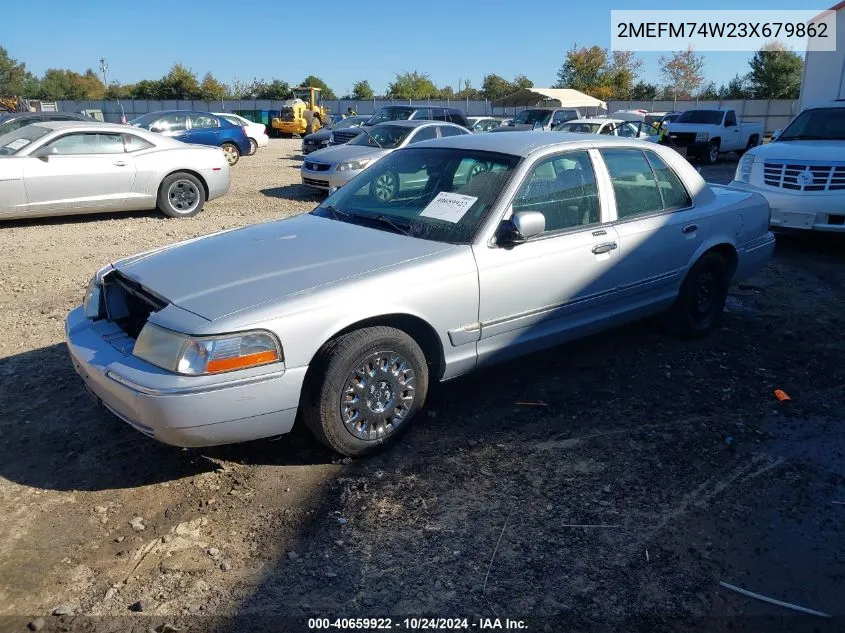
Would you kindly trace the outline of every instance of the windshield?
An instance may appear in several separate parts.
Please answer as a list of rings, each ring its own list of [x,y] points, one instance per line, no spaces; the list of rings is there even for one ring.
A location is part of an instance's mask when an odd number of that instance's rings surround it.
[[[552,111],[544,110],[529,109],[518,113],[513,119],[513,124],[517,125],[522,124],[527,124],[532,125],[538,122],[542,122],[544,126],[551,119]]]
[[[845,107],[837,107],[835,108],[821,108],[806,110],[796,117],[776,140],[778,141],[801,140],[845,140]]]
[[[306,89],[292,89],[293,98],[297,98],[307,103],[310,103],[310,90]],[[317,96],[320,93],[315,93],[315,99],[318,100]]]
[[[128,124],[133,126],[140,127],[147,127],[162,116],[161,112],[153,112],[146,114],[142,115],[128,121]]]
[[[49,133],[50,129],[33,124],[19,128],[13,131],[0,135],[0,156],[6,156],[15,154],[21,151],[33,142]]]
[[[367,121],[367,117],[349,117],[349,118],[338,121],[333,125],[333,129],[341,129],[361,125],[363,121]]]
[[[395,107],[385,107],[375,112],[365,124],[369,126],[383,122],[399,120],[408,120],[415,110],[413,108]]]
[[[399,146],[402,142],[415,128],[396,125],[381,125],[368,130],[369,133],[360,134],[347,144],[357,146],[367,146],[386,149],[394,149]]]
[[[597,133],[601,124],[597,123],[577,123],[569,122],[558,125],[553,129],[556,131],[578,133]]]
[[[363,224],[377,229],[405,233],[415,238],[452,243],[468,244],[490,210],[520,159],[516,156],[471,150],[447,148],[417,148],[411,147],[392,153],[364,171],[330,196],[312,214],[337,220]]]
[[[719,125],[722,121],[724,111],[716,110],[691,110],[683,113],[676,119],[676,123],[691,123],[696,124]]]

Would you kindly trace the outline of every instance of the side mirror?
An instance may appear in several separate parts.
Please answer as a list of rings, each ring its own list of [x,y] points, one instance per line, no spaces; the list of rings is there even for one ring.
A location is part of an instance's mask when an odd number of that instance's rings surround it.
[[[58,155],[58,150],[53,146],[43,146],[34,152],[33,152],[32,156],[39,159],[43,160],[47,160],[51,156]]]
[[[533,211],[515,213],[508,222],[504,223],[504,231],[499,241],[501,245],[513,245],[523,243],[528,239],[542,233],[545,229],[545,216],[541,213]]]
[[[772,132],[771,139],[773,141],[777,139],[782,133],[783,129],[777,129]]]

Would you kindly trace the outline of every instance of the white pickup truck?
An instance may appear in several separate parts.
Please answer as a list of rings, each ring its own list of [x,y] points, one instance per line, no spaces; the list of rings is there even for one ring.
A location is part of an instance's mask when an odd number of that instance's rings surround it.
[[[676,146],[686,148],[687,155],[702,159],[708,164],[714,163],[718,158],[719,154],[734,151],[741,154],[748,150],[761,144],[764,134],[763,125],[759,123],[740,122],[734,109],[704,109],[686,111],[668,125],[668,134],[670,142]]]

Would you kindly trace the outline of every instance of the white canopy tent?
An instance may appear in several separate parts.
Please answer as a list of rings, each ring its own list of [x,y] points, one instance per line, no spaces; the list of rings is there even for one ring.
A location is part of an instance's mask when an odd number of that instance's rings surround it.
[[[573,89],[545,88],[531,88],[529,89],[522,89],[517,92],[492,102],[492,107],[544,106],[559,107],[592,108],[606,110],[607,106],[605,102]]]

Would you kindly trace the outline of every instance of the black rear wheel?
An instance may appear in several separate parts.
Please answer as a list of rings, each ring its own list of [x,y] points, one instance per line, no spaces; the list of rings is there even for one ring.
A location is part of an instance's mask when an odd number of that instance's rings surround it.
[[[677,299],[667,315],[667,326],[674,332],[682,336],[694,338],[705,336],[722,322],[730,281],[728,268],[724,258],[717,253],[711,252],[704,255],[693,265],[683,283]]]

